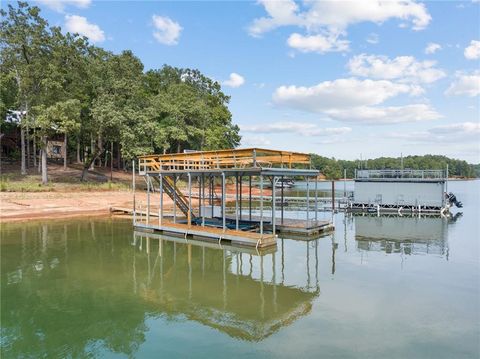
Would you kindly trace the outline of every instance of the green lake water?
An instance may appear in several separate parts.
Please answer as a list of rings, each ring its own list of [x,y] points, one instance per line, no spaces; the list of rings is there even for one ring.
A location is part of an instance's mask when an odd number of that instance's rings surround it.
[[[449,187],[464,204],[464,209],[453,209],[454,218],[349,216],[341,213],[335,215],[336,232],[308,242],[285,238],[279,240],[277,248],[264,252],[241,250],[213,243],[207,246],[177,238],[134,233],[130,219],[86,218],[71,220],[33,221],[1,225],[1,358],[112,358],[116,357],[157,358],[191,357],[218,358],[233,357],[300,358],[480,358],[480,181],[450,182]]]

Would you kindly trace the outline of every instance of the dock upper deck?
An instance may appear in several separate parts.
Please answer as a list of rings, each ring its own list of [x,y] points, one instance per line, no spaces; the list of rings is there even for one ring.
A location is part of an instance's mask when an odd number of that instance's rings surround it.
[[[311,158],[309,154],[294,152],[255,148],[248,148],[246,149],[233,149],[213,151],[203,151],[158,155],[147,155],[139,157],[139,167],[140,173],[189,173],[193,174],[208,173],[232,173],[241,172],[248,173],[252,175],[270,175],[274,176],[291,175],[300,175],[313,176],[319,173],[317,170],[310,170]]]
[[[362,182],[445,182],[447,179],[446,171],[442,170],[423,170],[401,169],[384,169],[382,170],[356,170],[355,175],[355,181]]]

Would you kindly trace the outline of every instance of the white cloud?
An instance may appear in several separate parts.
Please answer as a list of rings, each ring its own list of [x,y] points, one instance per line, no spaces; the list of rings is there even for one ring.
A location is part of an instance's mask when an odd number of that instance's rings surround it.
[[[434,43],[428,43],[425,49],[425,54],[433,54],[437,51],[442,49],[442,46],[440,44]]]
[[[340,39],[337,36],[330,34],[326,36],[318,34],[319,35],[304,36],[297,33],[293,33],[288,37],[287,43],[289,46],[302,52],[315,52],[319,53],[332,52],[336,52],[347,51],[349,47],[349,41]]]
[[[255,19],[249,27],[249,33],[253,36],[257,37],[276,28],[284,26],[296,26],[306,30],[309,35],[303,36],[296,33],[290,36],[288,44],[293,47],[305,52],[311,51],[321,53],[329,51],[344,51],[348,46],[348,41],[340,38],[346,35],[346,30],[350,25],[362,22],[373,22],[379,24],[394,18],[402,20],[405,24],[410,23],[413,30],[422,30],[429,24],[431,17],[427,11],[425,5],[411,0],[373,0],[351,1],[335,1],[331,0],[319,1],[303,1],[302,8],[293,0],[282,0],[278,1],[266,0],[260,0],[268,16]]]
[[[471,74],[469,74],[462,72],[457,72],[455,80],[445,92],[446,95],[452,96],[465,95],[470,97],[474,97],[480,95],[480,71],[477,70]]]
[[[65,7],[69,5],[76,6],[74,7],[81,8],[86,8],[91,4],[91,0],[35,0],[38,2],[57,12],[64,12]]]
[[[295,133],[304,136],[316,136],[339,135],[351,132],[352,128],[348,127],[324,128],[312,123],[290,122],[277,122],[275,123],[246,126],[241,126],[241,132],[266,133]]]
[[[259,0],[269,16],[255,19],[249,29],[251,35],[256,36],[281,26],[299,26],[311,31],[321,28],[327,28],[331,31],[340,31],[346,29],[349,25],[361,22],[372,22],[380,24],[392,18],[410,21],[414,30],[424,29],[429,23],[431,18],[426,9],[424,4],[409,0],[390,0],[384,1],[380,0],[346,1],[308,1],[304,3],[305,11],[299,11],[299,6],[292,0],[277,1]]]
[[[160,43],[167,45],[174,45],[178,44],[178,40],[181,34],[182,28],[179,23],[174,21],[168,17],[164,16],[154,15],[152,17],[153,24],[156,30],[153,33],[154,38]]]
[[[273,100],[276,104],[312,112],[321,112],[330,109],[349,108],[359,106],[369,106],[379,104],[390,98],[403,93],[410,93],[411,87],[405,84],[399,84],[384,80],[360,80],[353,78],[348,78],[323,82],[311,87],[283,86],[277,88],[273,96]]]
[[[371,44],[378,44],[379,42],[379,35],[375,33],[370,33],[366,39],[367,42]]]
[[[84,36],[88,37],[92,42],[101,42],[105,40],[105,36],[104,32],[98,25],[91,23],[84,17],[76,15],[65,15],[65,26],[66,30],[72,33],[77,33]]]
[[[258,136],[254,135],[252,136],[242,136],[241,145],[240,147],[258,147],[269,146],[272,142],[264,136],[260,135]]]
[[[478,144],[478,138],[480,134],[480,123],[464,122],[462,123],[457,123],[433,127],[425,131],[403,132],[394,132],[386,134],[386,137],[401,139],[419,143],[453,143],[457,142],[464,143],[472,142]]]
[[[430,132],[434,133],[445,134],[466,134],[471,135],[480,134],[480,123],[466,122],[458,123],[446,125],[438,126],[431,129]]]
[[[333,109],[325,112],[333,119],[348,122],[359,122],[371,124],[389,124],[435,120],[441,118],[442,116],[427,104],[411,104],[413,105],[381,107],[372,107],[366,106],[356,107],[349,109]]]
[[[469,59],[470,60],[480,59],[480,41],[474,40],[472,40],[469,46],[465,48],[464,53],[465,58]]]
[[[244,77],[236,73],[231,73],[228,80],[224,81],[223,84],[224,85],[229,87],[236,88],[242,86],[245,82],[245,81]]]
[[[417,94],[418,90],[417,86],[392,82],[387,80],[377,80],[349,78],[323,82],[311,87],[283,86],[277,88],[273,95],[273,102],[280,106],[284,106],[307,112],[322,113],[334,120],[346,122],[358,122],[372,124],[382,124],[412,122],[437,119],[442,116],[427,104],[413,104],[402,106],[378,106],[387,100],[402,94]]]
[[[417,61],[413,56],[401,56],[391,59],[385,56],[361,54],[353,57],[348,63],[347,66],[353,75],[365,77],[371,77],[376,79],[399,80],[400,82],[417,83],[432,83],[446,76],[444,71],[435,67],[436,61]]]

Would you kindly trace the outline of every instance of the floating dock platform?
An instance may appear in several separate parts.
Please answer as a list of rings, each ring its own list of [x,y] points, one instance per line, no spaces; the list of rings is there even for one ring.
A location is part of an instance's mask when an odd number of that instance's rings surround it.
[[[310,155],[301,153],[253,148],[215,151],[191,151],[183,153],[140,156],[138,164],[138,173],[146,185],[147,200],[145,204],[137,204],[134,197],[133,219],[135,228],[144,231],[156,231],[211,241],[227,241],[234,245],[262,248],[276,246],[276,233],[283,232],[307,236],[334,229],[331,222],[318,220],[317,178],[320,171],[312,169]],[[284,218],[284,186],[288,179],[303,177],[307,183],[307,192],[306,196],[307,212],[305,220]],[[165,214],[164,194],[171,198],[173,204],[167,217]],[[315,195],[311,199],[308,189],[312,185],[315,189]],[[136,174],[134,169],[133,186],[137,191]],[[270,209],[263,208],[266,201],[272,204]],[[226,206],[229,201],[228,216]]]

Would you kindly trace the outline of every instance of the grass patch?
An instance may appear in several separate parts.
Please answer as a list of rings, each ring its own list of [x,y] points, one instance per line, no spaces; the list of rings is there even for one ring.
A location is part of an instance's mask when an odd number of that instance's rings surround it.
[[[78,191],[110,191],[129,190],[130,188],[129,184],[121,182],[90,182],[80,182],[79,180],[71,179],[64,181],[58,178],[45,185],[41,184],[40,176],[26,176],[19,178],[19,176],[3,175],[0,178],[0,192],[50,192],[55,191],[59,192]]]
[[[15,177],[4,175],[0,176],[0,191],[3,192],[46,192],[53,191],[54,189],[52,184],[43,185],[35,178],[29,178],[32,176],[27,176],[23,179],[19,180]]]

